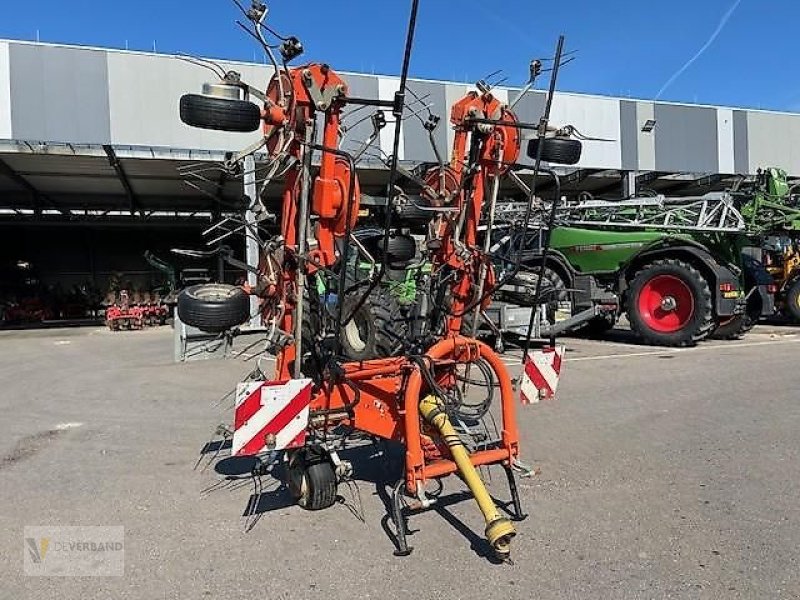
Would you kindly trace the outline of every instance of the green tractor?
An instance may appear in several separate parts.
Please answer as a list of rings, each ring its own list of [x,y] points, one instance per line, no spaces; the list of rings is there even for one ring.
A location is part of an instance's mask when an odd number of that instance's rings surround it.
[[[691,345],[709,336],[736,337],[747,331],[763,313],[774,310],[769,287],[771,280],[757,259],[748,257],[748,248],[754,243],[746,233],[743,217],[736,207],[734,197],[726,193],[711,193],[689,198],[668,198],[661,196],[608,201],[585,198],[558,208],[558,224],[550,233],[550,248],[545,258],[545,277],[558,302],[571,304],[572,314],[585,314],[587,307],[601,303],[608,305],[610,296],[617,299],[618,310],[575,323],[576,327],[596,333],[612,328],[620,314],[626,313],[632,329],[643,342],[654,345],[677,346]],[[542,263],[541,253],[537,252],[540,235],[537,229],[517,228],[506,234],[494,247],[510,256],[520,244],[531,246],[525,255],[525,265],[534,278]],[[530,281],[522,280],[502,289],[499,298],[512,301],[519,296],[519,284],[530,287]],[[519,235],[533,239],[520,240]]]

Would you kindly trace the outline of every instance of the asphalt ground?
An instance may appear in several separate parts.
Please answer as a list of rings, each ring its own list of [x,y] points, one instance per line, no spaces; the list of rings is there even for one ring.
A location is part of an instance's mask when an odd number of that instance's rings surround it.
[[[635,345],[627,332],[613,332],[613,341],[566,339],[568,351],[558,400],[519,408],[523,457],[539,474],[519,481],[523,504],[531,516],[517,525],[512,564],[495,564],[486,558],[482,519],[473,501],[458,495],[464,488],[458,479],[448,479],[440,508],[411,517],[413,555],[398,559],[383,528],[385,483],[399,475],[396,463],[361,452],[355,488],[341,487],[342,503],[313,514],[291,505],[285,493],[266,478],[256,520],[243,517],[254,488],[247,480],[232,489],[210,489],[219,478],[212,469],[193,470],[198,454],[218,423],[230,420],[230,411],[213,404],[253,367],[252,361],[234,360],[173,364],[170,328],[113,333],[98,328],[0,333],[0,599],[109,598],[120,599],[389,598],[800,598],[800,459],[800,328],[759,326],[742,341],[704,343],[693,349],[674,350]],[[125,574],[121,577],[27,577],[23,575],[23,527],[27,525],[122,525],[125,529]],[[503,473],[495,469],[489,487],[498,498],[508,498]],[[505,359],[518,374],[518,359],[510,350]]]

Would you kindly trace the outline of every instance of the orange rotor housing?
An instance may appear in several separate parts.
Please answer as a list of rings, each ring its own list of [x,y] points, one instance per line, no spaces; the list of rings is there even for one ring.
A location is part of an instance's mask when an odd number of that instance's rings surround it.
[[[490,175],[502,175],[518,160],[520,151],[520,137],[519,128],[512,126],[517,123],[517,118],[507,106],[490,93],[479,94],[473,90],[452,106],[450,120],[456,131],[456,137],[454,141],[454,151],[451,165],[457,172],[461,172],[461,162],[465,159],[467,133],[476,131],[488,136],[482,148],[480,157],[482,166],[488,170]],[[474,119],[488,119],[502,122],[499,124],[475,123]]]

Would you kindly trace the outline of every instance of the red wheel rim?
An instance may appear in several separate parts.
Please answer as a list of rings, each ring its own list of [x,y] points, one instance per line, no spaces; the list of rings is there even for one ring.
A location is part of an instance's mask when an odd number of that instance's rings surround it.
[[[694,299],[691,289],[684,280],[672,275],[656,275],[645,283],[640,292],[638,300],[638,310],[644,324],[652,330],[663,333],[673,333],[679,331],[689,323],[694,313]]]

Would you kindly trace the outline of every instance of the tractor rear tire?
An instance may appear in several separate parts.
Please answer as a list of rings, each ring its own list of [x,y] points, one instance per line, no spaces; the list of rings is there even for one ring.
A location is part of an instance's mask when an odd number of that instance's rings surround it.
[[[664,259],[655,261],[645,266],[635,274],[627,293],[626,310],[632,330],[647,344],[663,346],[689,346],[707,337],[713,328],[713,310],[711,290],[707,281],[695,267],[683,261],[671,259]]]
[[[191,286],[182,291],[178,297],[177,306],[178,315],[183,323],[209,333],[220,333],[246,322],[250,316],[250,297],[240,288],[232,285],[211,283]]]
[[[335,471],[331,462],[322,450],[313,448],[303,448],[288,452],[287,471],[287,486],[290,493],[299,506],[307,510],[320,510],[330,507],[335,503],[337,495],[337,480]]]
[[[790,316],[796,322],[800,323],[800,279],[797,279],[789,288],[786,294],[786,310],[787,316]]]
[[[258,106],[248,101],[214,97],[195,94],[186,94],[181,97],[179,107],[181,121],[187,125],[198,128],[230,132],[253,132],[259,128],[261,120],[261,112]]]
[[[397,300],[389,290],[379,286],[375,288],[365,302],[357,309],[348,323],[342,327],[340,337],[342,352],[347,358],[358,361],[395,356],[401,354],[408,331],[408,323]],[[344,299],[343,318],[347,319],[363,295],[363,290],[355,290]]]

